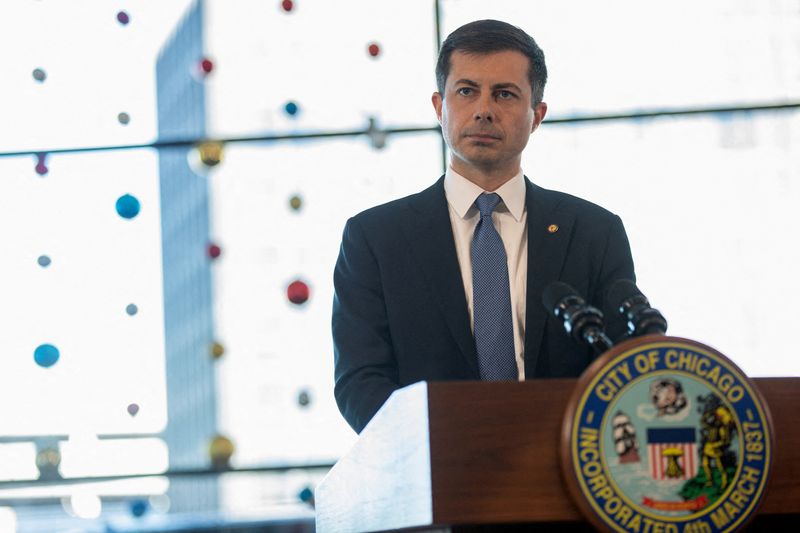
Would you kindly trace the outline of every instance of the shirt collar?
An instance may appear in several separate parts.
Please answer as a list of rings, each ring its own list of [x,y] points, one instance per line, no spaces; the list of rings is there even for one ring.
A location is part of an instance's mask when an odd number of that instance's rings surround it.
[[[459,174],[449,166],[445,174],[444,186],[446,197],[448,202],[462,219],[466,217],[469,210],[473,205],[478,196],[486,192],[480,187]],[[501,198],[507,209],[518,223],[521,219],[525,206],[526,189],[522,169],[518,173],[495,191]]]

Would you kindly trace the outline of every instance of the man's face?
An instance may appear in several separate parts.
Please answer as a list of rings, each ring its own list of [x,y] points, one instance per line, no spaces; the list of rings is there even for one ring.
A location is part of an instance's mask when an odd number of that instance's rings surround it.
[[[445,139],[451,151],[453,169],[468,178],[479,176],[511,177],[519,171],[521,156],[531,133],[539,126],[548,108],[543,102],[532,108],[532,89],[528,79],[529,59],[520,52],[509,50],[487,54],[468,54],[457,51],[452,54],[450,60],[451,66],[443,94],[434,93],[432,99]]]

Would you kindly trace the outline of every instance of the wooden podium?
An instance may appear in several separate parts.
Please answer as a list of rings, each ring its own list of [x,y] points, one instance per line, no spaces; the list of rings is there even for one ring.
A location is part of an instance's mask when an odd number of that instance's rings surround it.
[[[556,379],[521,382],[466,382],[418,383],[395,392],[365,429],[352,449],[335,465],[316,490],[316,530],[322,533],[409,529],[425,531],[520,531],[589,530],[562,481],[558,453],[562,416],[577,380]],[[775,436],[775,456],[767,494],[750,530],[782,531],[790,524],[800,532],[800,378],[757,378],[753,380],[771,409]]]

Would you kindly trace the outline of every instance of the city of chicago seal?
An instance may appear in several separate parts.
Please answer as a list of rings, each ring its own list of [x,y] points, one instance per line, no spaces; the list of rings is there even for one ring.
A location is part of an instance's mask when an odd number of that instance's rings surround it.
[[[599,358],[580,378],[565,415],[561,450],[562,468],[568,487],[582,512],[595,526],[612,531],[651,533],[692,533],[725,532],[739,529],[753,516],[765,492],[773,454],[773,438],[768,408],[753,384],[735,364],[715,350],[692,340],[654,335],[630,340],[617,346]]]

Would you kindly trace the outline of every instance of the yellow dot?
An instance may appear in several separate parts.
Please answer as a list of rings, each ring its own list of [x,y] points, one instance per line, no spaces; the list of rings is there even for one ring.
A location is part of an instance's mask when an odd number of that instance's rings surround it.
[[[296,211],[302,208],[302,199],[299,195],[295,195],[290,198],[290,207],[294,210]]]
[[[200,161],[206,166],[211,167],[218,165],[223,160],[223,144],[219,142],[210,141],[208,142],[204,142],[196,146]]]
[[[549,233],[555,233],[558,231],[559,227],[559,226],[555,224],[550,224],[547,229]]]
[[[213,342],[211,348],[211,354],[215,359],[219,359],[224,355],[225,351],[224,346],[217,342]]]
[[[211,441],[209,445],[209,453],[212,465],[215,470],[224,470],[230,468],[230,460],[235,451],[235,447],[232,441],[228,438],[222,435],[216,435]]]

